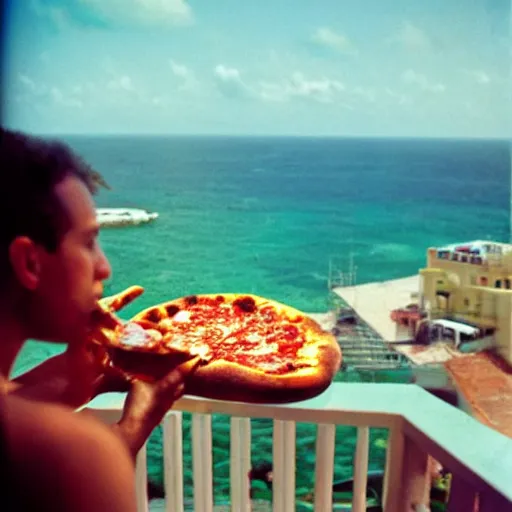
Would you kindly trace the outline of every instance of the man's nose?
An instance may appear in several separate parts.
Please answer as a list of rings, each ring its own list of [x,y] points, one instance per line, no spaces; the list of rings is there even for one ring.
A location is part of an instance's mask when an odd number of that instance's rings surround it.
[[[105,254],[100,247],[97,263],[96,269],[96,273],[98,280],[103,281],[109,278],[112,273],[112,269],[110,264]]]

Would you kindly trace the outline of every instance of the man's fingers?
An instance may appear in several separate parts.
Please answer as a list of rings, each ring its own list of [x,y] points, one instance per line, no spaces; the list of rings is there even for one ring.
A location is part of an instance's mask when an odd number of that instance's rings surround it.
[[[199,356],[197,356],[192,359],[189,360],[177,367],[177,369],[181,374],[183,378],[187,377],[191,374],[199,367],[202,362],[202,358]]]
[[[167,394],[170,390],[174,390],[173,396],[177,399],[184,393],[185,387],[185,380],[195,371],[202,361],[200,357],[198,355],[192,359],[187,361],[174,369],[159,382],[160,391]]]

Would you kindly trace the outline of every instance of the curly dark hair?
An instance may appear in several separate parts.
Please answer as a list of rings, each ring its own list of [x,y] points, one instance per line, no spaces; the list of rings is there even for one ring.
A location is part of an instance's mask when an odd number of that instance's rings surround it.
[[[65,144],[59,141],[41,138],[0,128],[0,180],[2,192],[0,196],[0,284],[10,275],[11,269],[8,252],[11,243],[17,236],[27,236],[50,251],[55,251],[68,227],[68,218],[55,192],[55,187],[68,176],[74,176],[81,180],[94,195],[100,187],[110,188],[99,173],[94,170]]]

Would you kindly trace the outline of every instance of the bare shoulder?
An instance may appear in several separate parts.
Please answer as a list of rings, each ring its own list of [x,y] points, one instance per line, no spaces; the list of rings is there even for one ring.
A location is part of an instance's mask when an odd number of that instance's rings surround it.
[[[23,487],[30,486],[31,494],[38,497],[39,504],[43,503],[53,510],[101,510],[105,509],[130,511],[135,509],[133,464],[126,447],[109,428],[93,418],[76,414],[70,409],[55,405],[36,403],[13,397],[6,400],[4,404],[7,410],[6,424],[12,465],[15,473],[23,482]]]
[[[78,415],[71,409],[60,405],[35,402],[15,397],[6,399],[8,414],[8,424],[16,428],[9,428],[10,436],[16,448],[18,442],[23,441],[23,447],[29,445],[36,449],[45,449],[49,447],[58,454],[61,447],[65,447],[67,453],[71,452],[78,455],[82,451],[80,446],[76,446],[76,442],[85,443],[89,447],[101,447],[100,452],[104,452],[114,445],[121,451],[120,456],[123,456],[124,447],[119,439],[112,433],[108,427],[89,415]]]

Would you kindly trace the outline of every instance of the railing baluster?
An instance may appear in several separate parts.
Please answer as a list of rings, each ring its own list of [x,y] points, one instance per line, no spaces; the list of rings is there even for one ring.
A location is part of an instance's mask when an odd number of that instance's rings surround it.
[[[407,510],[404,505],[401,499],[401,485],[403,461],[404,443],[404,435],[400,425],[395,425],[390,428],[386,457],[386,464],[383,491],[383,512],[398,512],[402,510]]]
[[[204,414],[193,414],[192,419],[192,445],[193,467],[194,489],[194,512],[213,512],[213,492],[212,469],[212,445],[211,416]]]
[[[334,465],[335,427],[335,425],[325,424],[319,424],[317,428],[316,455],[315,480],[315,497],[314,508],[315,512],[332,512],[332,492]]]
[[[292,421],[287,421],[285,424],[285,435],[284,456],[285,466],[284,471],[286,480],[284,492],[285,500],[285,512],[295,512],[296,468],[296,423]]]
[[[230,470],[231,490],[231,508],[233,511],[250,512],[251,504],[249,494],[250,487],[249,482],[248,475],[251,465],[251,429],[250,418],[242,418],[232,417],[231,422]]]
[[[283,450],[284,442],[284,422],[280,420],[274,420],[273,425],[273,491],[272,495],[273,499],[273,512],[284,512],[284,493],[283,491],[285,478],[284,473],[284,454]]]
[[[451,512],[478,512],[478,507],[475,507],[475,503],[478,498],[477,494],[473,488],[461,478],[454,474],[451,481],[449,499],[447,509]]]
[[[418,446],[417,442],[406,436],[404,440],[403,465],[401,486],[403,490],[402,493],[402,501],[410,508],[415,506],[419,509],[421,504],[428,508],[430,500],[430,491],[432,479],[432,475],[436,462],[433,458],[429,458],[428,454]]]
[[[139,451],[136,457],[135,485],[136,495],[136,504],[138,512],[148,512],[147,479],[147,457],[146,444],[145,444]]]
[[[355,454],[354,471],[354,479],[353,512],[366,512],[366,506],[367,477],[368,469],[369,443],[369,427],[359,427],[357,431],[357,442]]]
[[[164,463],[164,475],[166,502],[166,512],[184,512],[183,489],[183,459],[182,436],[182,413],[177,411],[171,411],[165,418],[163,424],[163,441]]]
[[[275,420],[273,431],[273,512],[294,512],[295,506],[295,422]]]

